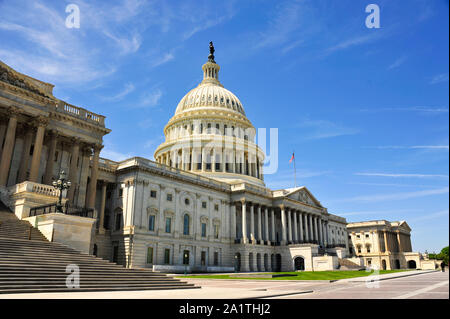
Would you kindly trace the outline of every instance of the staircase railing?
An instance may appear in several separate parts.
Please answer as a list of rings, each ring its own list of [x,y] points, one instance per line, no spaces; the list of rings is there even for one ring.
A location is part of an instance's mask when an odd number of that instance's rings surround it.
[[[50,204],[34,207],[30,209],[30,217],[47,214],[52,213],[62,213],[67,215],[83,217],[94,218],[94,209],[90,208],[74,206],[75,205],[66,205],[59,207],[57,203],[52,203],[54,204]]]

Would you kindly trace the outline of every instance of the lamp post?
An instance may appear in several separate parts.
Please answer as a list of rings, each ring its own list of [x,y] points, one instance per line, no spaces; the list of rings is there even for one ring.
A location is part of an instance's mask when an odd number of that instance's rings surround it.
[[[57,206],[57,211],[63,213],[62,206],[62,194],[63,190],[68,189],[70,188],[71,184],[71,182],[70,181],[66,179],[66,175],[64,171],[61,171],[59,175],[59,176],[58,180],[52,182],[53,187],[59,190],[60,192],[58,202],[56,208]]]
[[[184,260],[185,258],[184,262],[185,266],[184,275],[187,275],[187,267],[188,259],[188,255],[186,252],[184,255]]]
[[[237,273],[237,258],[238,258],[236,254],[234,257],[235,259],[235,263],[234,261],[235,267],[235,273]]]

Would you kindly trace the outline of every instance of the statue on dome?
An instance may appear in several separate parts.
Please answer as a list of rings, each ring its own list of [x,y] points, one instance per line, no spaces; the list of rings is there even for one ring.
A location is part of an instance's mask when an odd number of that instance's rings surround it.
[[[210,53],[208,57],[208,61],[211,62],[215,63],[214,58],[214,53],[215,51],[214,46],[212,41],[210,41],[209,45]]]

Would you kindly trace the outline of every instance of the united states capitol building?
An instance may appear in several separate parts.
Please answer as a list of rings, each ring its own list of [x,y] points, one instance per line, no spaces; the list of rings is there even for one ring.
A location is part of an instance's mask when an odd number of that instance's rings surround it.
[[[155,162],[138,156],[118,162],[100,157],[104,136],[111,131],[105,125],[105,117],[65,102],[53,96],[53,85],[25,75],[0,62],[0,200],[19,217],[39,229],[48,240],[63,243],[82,252],[89,253],[131,268],[148,268],[164,272],[227,272],[311,270],[334,270],[352,264],[368,266],[367,240],[359,243],[355,233],[348,229],[346,219],[330,213],[306,187],[271,190],[265,186],[263,168],[265,154],[255,142],[255,128],[247,117],[242,102],[219,81],[220,67],[215,61],[213,48],[206,63],[202,66],[203,80],[182,98],[164,129],[165,140],[154,152]],[[388,249],[388,240],[396,240],[390,228],[365,230],[382,242],[384,248],[377,250],[377,258],[369,258],[371,265],[377,263],[387,269],[412,265],[405,256],[420,263],[421,255],[412,252],[409,227],[401,227],[401,244],[396,251]],[[62,193],[62,201],[67,209],[65,214],[53,209],[60,193],[51,185],[63,170],[72,186]]]

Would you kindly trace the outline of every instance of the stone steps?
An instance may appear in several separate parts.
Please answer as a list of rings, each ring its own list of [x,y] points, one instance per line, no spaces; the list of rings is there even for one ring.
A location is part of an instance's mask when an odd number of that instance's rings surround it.
[[[16,216],[2,206],[0,201],[0,294],[9,293],[63,292],[96,291],[144,290],[167,289],[190,289],[199,287],[161,273],[154,272],[150,269],[127,269],[122,266],[91,255],[79,252],[65,245],[48,241],[40,232],[25,221],[18,220]],[[66,267],[70,264],[78,265],[79,269],[80,288],[71,289],[66,286],[66,278],[73,273],[66,273]],[[31,228],[31,240],[27,239]]]

